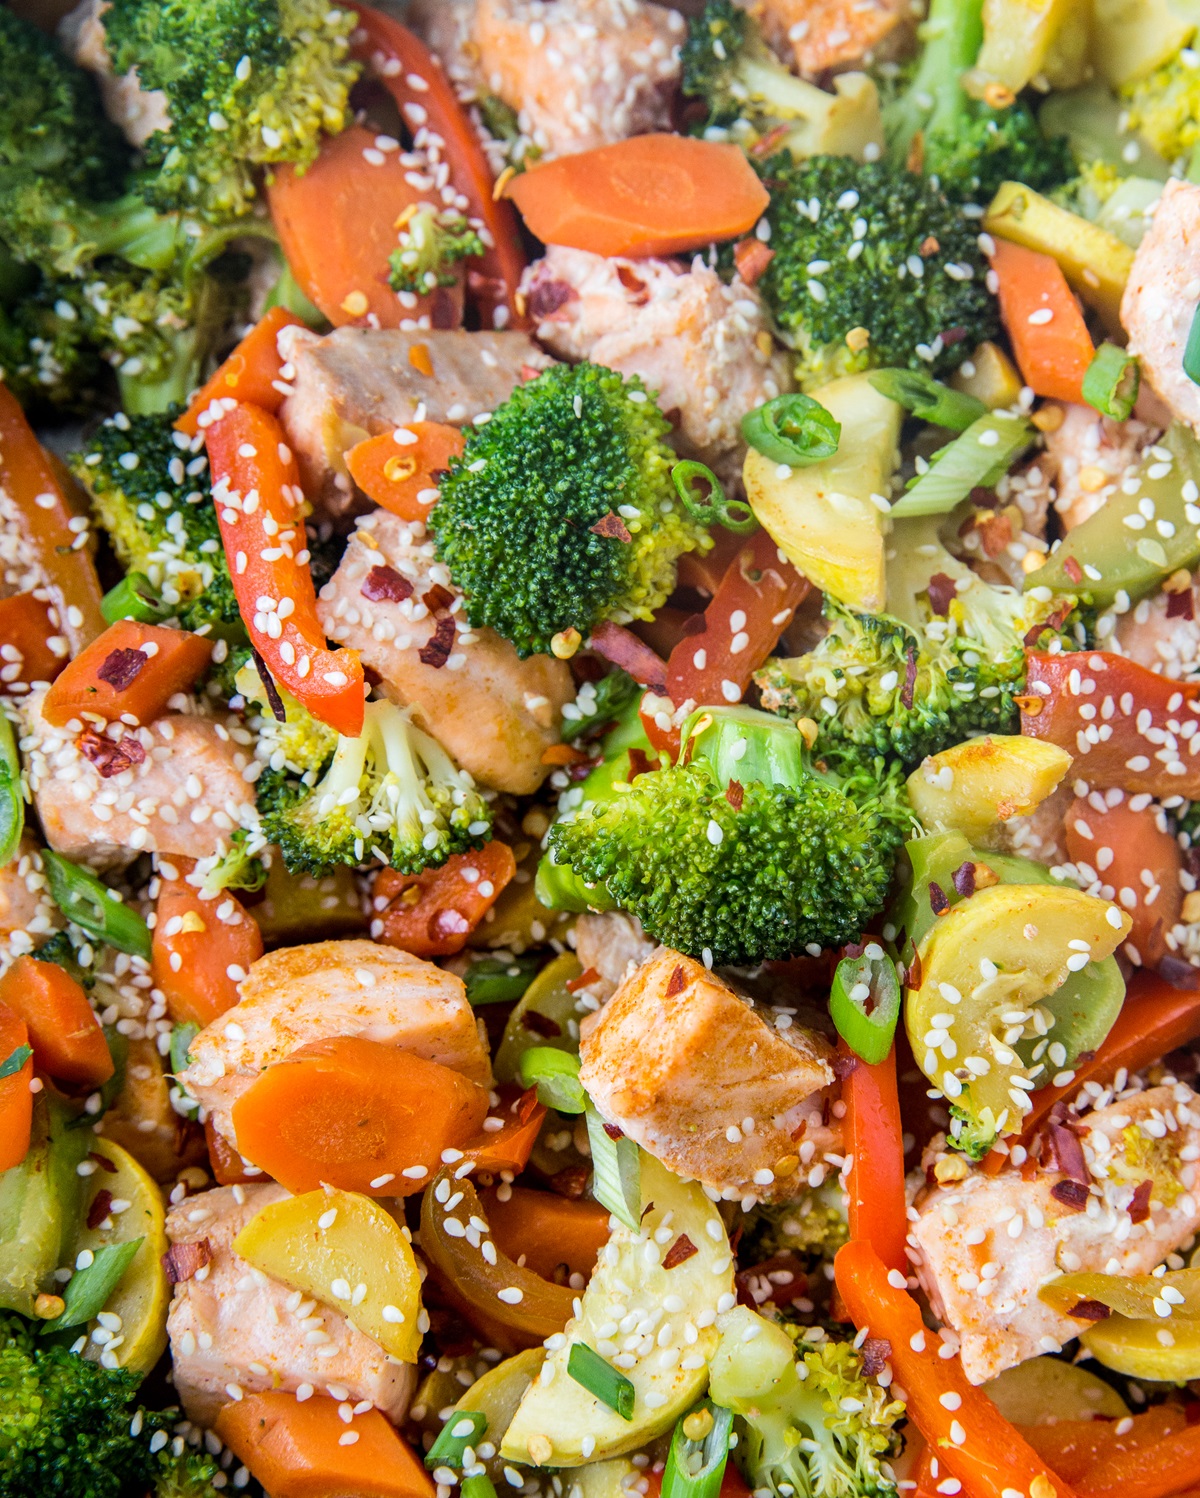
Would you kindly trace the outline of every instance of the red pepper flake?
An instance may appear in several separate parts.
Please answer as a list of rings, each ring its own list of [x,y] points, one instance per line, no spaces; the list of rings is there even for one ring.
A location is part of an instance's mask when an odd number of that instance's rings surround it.
[[[650,773],[653,769],[645,751],[639,747],[634,746],[629,751],[629,771],[628,780],[631,784],[639,775]]]
[[[423,594],[421,600],[432,613],[437,613],[447,608],[453,601],[454,595],[451,591],[440,584],[434,584]]]
[[[577,977],[566,982],[565,986],[568,992],[575,993],[598,981],[601,976],[594,967],[588,967]]]
[[[1150,1214],[1150,1202],[1153,1186],[1152,1180],[1144,1180],[1138,1185],[1128,1209],[1131,1222],[1138,1224],[1147,1220]]]
[[[774,257],[775,251],[755,237],[741,240],[734,246],[733,255],[735,265],[738,275],[747,286],[753,286],[766,271]]]
[[[1056,1201],[1074,1211],[1083,1211],[1086,1206],[1089,1194],[1087,1186],[1080,1182],[1069,1178],[1056,1183],[1051,1189],[1051,1195]]]
[[[588,762],[589,758],[587,753],[570,745],[561,743],[547,747],[541,757],[541,763],[545,765],[567,766],[576,765]]]
[[[929,903],[934,914],[938,916],[946,915],[950,908],[950,901],[938,883],[931,881],[929,885]]]
[[[906,654],[906,667],[905,680],[900,695],[901,704],[907,709],[911,709],[913,705],[918,666],[917,661],[917,649],[915,644],[910,644]]]
[[[370,601],[403,602],[413,594],[414,589],[412,583],[392,567],[384,565],[376,565],[369,570],[360,589],[361,595]]]
[[[868,1377],[875,1377],[884,1370],[892,1355],[892,1346],[887,1338],[869,1337],[863,1343],[861,1349],[863,1374]]]
[[[955,580],[942,572],[937,572],[929,579],[927,594],[931,610],[937,616],[946,618],[951,603],[957,595],[957,585]]]
[[[147,664],[149,658],[138,648],[122,648],[111,651],[97,671],[98,677],[118,691],[123,691],[130,686]]]
[[[971,861],[964,861],[954,872],[952,878],[954,886],[959,895],[964,898],[968,898],[975,892],[975,864]]]
[[[673,1269],[698,1253],[698,1249],[685,1233],[680,1235],[671,1245],[663,1259],[662,1266],[665,1271]]]
[[[136,736],[128,735],[116,742],[88,728],[76,740],[77,748],[98,770],[101,777],[107,779],[115,776],[144,762],[146,757],[146,750]]]
[[[731,780],[725,791],[725,798],[735,811],[741,811],[744,801],[744,786],[736,780]]]
[[[114,1195],[106,1188],[102,1188],[96,1193],[89,1207],[86,1219],[86,1224],[89,1230],[96,1230],[110,1215]]]
[[[980,518],[976,523],[982,540],[985,553],[989,558],[994,558],[1002,553],[1013,539],[1013,528],[1011,516],[1003,514],[990,514]]]
[[[551,1018],[529,1008],[522,1016],[521,1022],[523,1028],[547,1039],[560,1037],[562,1033],[561,1026]]]
[[[607,1136],[611,1139],[615,1141],[619,1140],[624,1137],[624,1131],[617,1125],[607,1122],[603,1122],[602,1126]]]
[[[527,295],[527,307],[530,317],[537,321],[544,320],[570,302],[578,299],[578,293],[569,282],[543,279],[534,282]],[[520,373],[523,381],[535,378],[542,372],[527,365],[522,365]]]
[[[571,1200],[579,1200],[583,1195],[591,1171],[585,1166],[570,1166],[557,1172],[549,1178],[548,1184],[554,1193]]]
[[[452,908],[444,908],[435,912],[431,917],[429,923],[429,930],[432,938],[440,940],[452,935],[468,934],[471,928],[470,923],[460,912]]]
[[[838,1081],[843,1082],[849,1077],[859,1064],[857,1056],[853,1054],[842,1055],[840,1052],[832,1058],[832,1066]],[[793,1140],[798,1136],[793,1135]]]
[[[603,538],[614,539],[626,544],[632,543],[632,536],[624,522],[614,513],[610,510],[589,528],[590,533]]]
[[[527,383],[537,378],[543,373],[543,369],[524,363],[520,366],[519,377],[523,383]],[[531,304],[530,306],[531,313],[534,310]],[[569,296],[563,299],[565,301],[570,299]],[[540,315],[535,312],[534,315]]]
[[[1194,594],[1190,586],[1180,591],[1167,594],[1166,616],[1170,619],[1177,619],[1192,620],[1194,616]]]
[[[641,305],[649,300],[649,292],[645,283],[629,266],[622,264],[617,264],[617,276],[623,288],[634,297],[636,304]]]
[[[1111,1315],[1111,1308],[1102,1302],[1094,1299],[1085,1299],[1076,1303],[1068,1313],[1074,1318],[1091,1322],[1096,1322],[1105,1319]]]
[[[918,950],[914,949],[913,955],[907,970],[907,985],[914,990],[921,988],[923,981],[923,967]]]
[[[114,1174],[118,1173],[118,1167],[110,1158],[94,1151],[89,1153],[88,1158],[107,1173]]]
[[[434,633],[417,653],[422,663],[434,669],[442,669],[449,658],[456,634],[456,628],[454,618],[445,614],[438,622]]]
[[[1084,1157],[1080,1140],[1072,1130],[1057,1122],[1050,1122],[1047,1132],[1048,1141],[1059,1170],[1070,1179],[1086,1186],[1091,1182]]]
[[[212,1252],[210,1242],[206,1237],[195,1241],[174,1243],[161,1260],[169,1281],[173,1285],[183,1282],[193,1277],[196,1272],[211,1262]]]
[[[1082,582],[1084,574],[1077,559],[1072,556],[1068,556],[1063,563],[1063,569],[1068,578],[1075,584]]]
[[[687,980],[681,965],[676,965],[672,972],[665,991],[665,996],[669,998],[681,993],[687,986]]]
[[[251,652],[273,715],[278,722],[285,723],[287,717],[285,708],[275,682],[262,657],[253,646]]]

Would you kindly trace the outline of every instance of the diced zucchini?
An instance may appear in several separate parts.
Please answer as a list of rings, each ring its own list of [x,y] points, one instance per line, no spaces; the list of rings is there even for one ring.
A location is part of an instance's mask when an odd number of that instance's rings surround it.
[[[997,344],[989,340],[978,345],[967,362],[950,376],[949,383],[953,388],[977,398],[991,409],[1011,407],[1016,404],[1023,382],[1012,360]]]
[[[0,1175],[0,1307],[31,1317],[37,1294],[58,1288],[50,1281],[54,1270],[62,1264],[79,1216],[84,1182],[75,1171],[96,1141],[89,1128],[68,1128],[72,1116],[40,1094],[34,1112],[30,1147],[23,1162]]]
[[[983,1387],[1006,1420],[1015,1425],[1036,1426],[1063,1420],[1119,1419],[1129,1414],[1129,1409],[1112,1386],[1084,1368],[1056,1358],[1046,1356],[1032,1358],[1005,1371]]]
[[[1084,83],[1088,75],[1088,48],[1091,5],[1085,0],[983,0],[984,40],[973,71],[968,75],[968,87],[981,96],[986,85],[998,83],[1017,94],[1035,79],[1053,89],[1069,89]]]
[[[496,1081],[503,1082],[516,1080],[521,1056],[525,1050],[538,1046],[548,1046],[578,1054],[578,1021],[588,1010],[578,1008],[578,999],[565,985],[582,974],[582,966],[572,952],[566,952],[557,957],[538,974],[509,1016],[494,1061]]]
[[[1193,0],[1093,0],[1092,37],[1092,61],[1111,88],[1117,89],[1147,74],[1173,57],[1194,33],[1200,18],[1200,9]]]
[[[1051,742],[1020,735],[993,735],[971,739],[929,757],[907,778],[909,800],[923,826],[931,832],[945,827],[960,830],[969,838],[979,837],[997,824],[1017,815],[1027,815],[1054,791],[1071,765],[1071,755]]]

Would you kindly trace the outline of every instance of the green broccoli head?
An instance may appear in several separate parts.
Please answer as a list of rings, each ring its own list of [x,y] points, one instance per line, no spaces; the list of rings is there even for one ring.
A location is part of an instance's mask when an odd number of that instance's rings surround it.
[[[924,140],[923,171],[936,179],[941,192],[953,200],[987,205],[1003,181],[1018,181],[1036,191],[1050,193],[1074,178],[1076,169],[1066,136],[1045,137],[1030,107],[1020,98],[1000,111],[969,99],[954,127],[926,133]]]
[[[349,91],[360,69],[347,55],[356,19],[352,9],[332,9],[320,0],[160,0],[115,0],[103,17],[108,49],[117,73],[136,67],[142,86],[164,91],[171,125],[148,140],[145,157],[153,175],[147,187],[147,197],[161,207],[194,206],[213,218],[246,214],[254,204],[256,170],[281,162],[310,163],[318,152],[322,132],[337,133],[346,124]]]
[[[849,1234],[845,1194],[836,1175],[830,1175],[819,1188],[805,1190],[798,1198],[782,1203],[760,1203],[753,1209],[752,1218],[738,1250],[742,1263],[749,1262],[745,1254],[760,1262],[776,1255],[789,1253],[805,1258],[816,1258],[831,1263],[838,1249],[848,1240]]]
[[[305,779],[306,784],[313,785],[332,757],[338,742],[338,732],[314,717],[287,689],[272,681],[271,690],[265,685],[256,661],[251,657],[236,671],[235,682],[237,693],[262,711],[252,724],[258,734],[257,755],[271,771]]]
[[[614,784],[611,797],[583,804],[573,818],[560,820],[549,832],[550,863],[567,866],[586,885],[602,886],[599,908],[619,907],[634,913],[654,940],[720,964],[755,963],[792,956],[810,946],[833,948],[856,938],[885,901],[900,841],[911,823],[898,773],[877,766],[845,778],[813,769],[802,735],[768,714],[745,708],[704,708],[684,725],[685,762]]]
[[[181,1451],[175,1451],[178,1438],[158,1454],[153,1475],[154,1487],[153,1492],[154,1498],[218,1498],[219,1488],[212,1482],[219,1470],[217,1464],[205,1452],[185,1446]]]
[[[458,281],[458,266],[461,261],[486,254],[486,248],[477,231],[471,227],[464,215],[456,209],[438,209],[428,204],[420,204],[406,219],[401,230],[398,248],[391,254],[389,283],[395,291],[422,295],[440,287],[455,286]]]
[[[1126,86],[1121,92],[1128,114],[1128,129],[1145,137],[1165,160],[1191,165],[1200,139],[1200,57],[1192,46],[1188,46],[1150,73]]]
[[[428,523],[439,555],[464,593],[472,625],[489,626],[514,644],[521,656],[549,650],[554,635],[574,627],[585,637],[602,620],[649,619],[673,589],[678,555],[713,544],[704,526],[692,518],[676,494],[670,473],[677,458],[665,441],[670,426],[637,377],[626,381],[615,372],[587,363],[555,366],[516,390],[485,425],[471,429],[462,458],[454,459]]]
[[[25,408],[37,412],[46,409],[82,414],[94,410],[104,368],[99,352],[88,340],[73,299],[78,289],[72,286],[63,287],[30,271],[28,282],[14,281],[10,296],[7,286],[0,290],[0,376]],[[6,279],[0,270],[0,286]],[[0,259],[5,249],[0,244]]]
[[[874,366],[921,368],[937,374],[955,368],[977,344],[1000,331],[995,301],[985,286],[987,266],[972,224],[929,181],[881,161],[860,164],[845,156],[819,155],[800,162],[777,154],[759,168],[772,197],[768,213],[774,257],[758,283],[782,335],[801,354],[797,375],[803,385],[814,387],[839,375]],[[850,347],[846,335],[865,328],[870,341]]]
[[[441,865],[453,854],[481,846],[491,835],[491,810],[469,776],[458,768],[435,740],[415,726],[409,712],[384,699],[367,704],[364,731],[358,738],[339,737],[328,770],[314,787],[292,778],[283,771],[269,770],[259,779],[257,800],[265,836],[279,845],[289,870],[323,877],[341,865],[358,866],[376,859],[408,875]]]

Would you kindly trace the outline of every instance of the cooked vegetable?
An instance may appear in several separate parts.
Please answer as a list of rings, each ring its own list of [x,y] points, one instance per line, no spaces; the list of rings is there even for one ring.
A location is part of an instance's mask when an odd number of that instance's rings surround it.
[[[518,1065],[518,1080],[523,1088],[536,1088],[539,1103],[565,1114],[581,1114],[587,1107],[587,1097],[579,1080],[579,1057],[553,1046],[534,1045],[522,1051]]]
[[[874,389],[922,420],[957,431],[964,431],[989,409],[980,398],[942,384],[923,372],[905,369],[881,369],[872,372],[869,378]]]
[[[742,433],[749,445],[768,459],[794,466],[803,466],[832,457],[838,448],[842,428],[825,407],[811,397],[795,393],[778,397],[751,411],[742,420]]]
[[[1200,82],[1197,78],[1194,58],[1194,16],[1189,16],[1193,31],[1169,57],[1163,57],[1159,64],[1131,79],[1120,91],[1121,102],[1128,111],[1128,129],[1143,137],[1165,160],[1191,168],[1196,145],[1200,142],[1197,114],[1200,109]]]
[[[1076,864],[1080,881],[1113,893],[1130,915],[1133,924],[1123,949],[1126,956],[1156,968],[1171,950],[1167,938],[1181,919],[1184,892],[1181,879],[1184,870],[1183,855],[1174,829],[1153,803],[1144,806],[1128,797],[1100,811],[1086,800],[1077,800],[1063,821],[1068,857]],[[1147,875],[1154,881],[1148,887]]]
[[[245,975],[264,950],[261,932],[233,894],[223,891],[208,897],[185,877],[191,871],[183,867],[175,880],[161,875],[151,950],[152,974],[167,1003],[169,1015],[176,1024],[207,1025],[238,1002],[238,971]]]
[[[705,1400],[677,1422],[672,1438],[660,1492],[668,1498],[715,1498],[722,1492],[732,1436],[732,1412]]]
[[[43,850],[42,857],[52,898],[66,916],[90,935],[116,948],[148,959],[151,954],[151,936],[144,919],[134,910],[122,903],[118,892],[109,888],[93,874],[50,850]]]
[[[24,800],[21,786],[19,757],[12,725],[8,717],[0,711],[0,866],[7,865],[14,857],[19,847],[24,826]]]
[[[568,1376],[625,1420],[632,1421],[636,1390],[632,1382],[584,1342],[576,1342],[571,1345],[567,1368]]]
[[[868,1241],[890,1269],[907,1271],[903,1133],[897,1086],[894,1048],[881,1061],[871,1064],[853,1054],[845,1039],[839,1048],[842,1062],[850,1068],[843,1082],[847,1154],[852,1158],[847,1183],[850,1238]]]
[[[555,1048],[578,1055],[578,1036],[571,1033],[572,1020],[577,1032],[579,1018],[584,1014],[571,987],[584,971],[575,955],[565,951],[543,967],[532,980],[523,982],[519,1000],[506,1021],[502,1038],[494,1053],[493,1068],[498,1082],[517,1081],[525,1052],[532,1048]],[[470,974],[465,980],[470,993]]]
[[[464,438],[459,428],[435,422],[410,422],[395,433],[385,433],[358,443],[343,455],[346,466],[355,483],[377,504],[406,520],[426,520],[437,495],[438,476],[449,469],[451,459],[461,457],[464,449]]]
[[[1085,81],[1090,73],[1088,53],[1090,9],[1074,0],[994,0],[985,0],[983,9],[984,39],[970,82],[971,86],[984,91],[988,84],[998,84],[1016,94],[1034,79],[1042,79],[1049,88],[1070,89]]]
[[[978,488],[993,488],[1033,440],[1034,430],[1032,425],[1009,411],[986,412],[956,438],[934,454],[933,458],[911,483],[906,493],[893,503],[890,513],[895,518],[948,513]]]
[[[0,1172],[7,1172],[20,1166],[30,1147],[33,1101],[30,1084],[33,1080],[32,1053],[26,1024],[6,1005],[0,1005]],[[4,1185],[0,1181],[0,1217],[7,1216]],[[12,1224],[10,1220],[5,1225],[11,1232]]]
[[[510,845],[493,839],[476,852],[452,854],[442,865],[408,876],[386,868],[375,878],[374,901],[388,901],[378,914],[378,939],[422,957],[448,956],[461,951],[517,871]]]
[[[491,1232],[498,1248],[515,1260],[524,1254],[525,1264],[547,1279],[558,1280],[576,1275],[588,1278],[596,1266],[598,1255],[608,1240],[610,1211],[597,1200],[573,1199],[545,1191],[514,1185],[504,1194],[496,1187],[482,1198]]]
[[[282,403],[284,396],[280,388],[282,363],[277,346],[278,334],[285,326],[303,326],[301,319],[282,307],[273,307],[262,316],[208,380],[191,398],[185,411],[174,422],[175,429],[190,438],[195,438],[202,429],[199,418],[209,412],[215,401],[231,398],[256,405],[273,414]]]
[[[1123,422],[1131,415],[1137,399],[1140,381],[1140,367],[1136,358],[1114,344],[1104,343],[1098,347],[1082,383],[1082,392],[1086,402],[1104,415]]]
[[[990,262],[997,279],[1001,315],[1025,384],[1041,395],[1075,403],[1083,402],[1082,382],[1094,355],[1094,348],[1083,318],[1060,267],[1053,258],[1005,239],[995,240]]]
[[[56,1080],[96,1089],[113,1075],[114,1067],[100,1024],[81,985],[59,965],[21,954],[0,976],[0,1001],[26,1024],[36,1066]]]
[[[1071,755],[1057,745],[1019,734],[970,739],[927,758],[907,779],[909,802],[927,831],[951,827],[974,839],[1014,816],[1027,816],[1056,789],[1072,764]]]
[[[586,1124],[593,1165],[592,1194],[618,1221],[631,1231],[637,1232],[641,1217],[642,1190],[641,1173],[642,1154],[635,1141],[623,1135],[614,1139],[596,1109],[589,1107],[586,1113]]]
[[[212,659],[212,645],[205,638],[189,632],[124,619],[111,626],[63,668],[42,700],[42,712],[48,722],[61,727],[75,720],[129,721],[146,725],[164,714],[172,697],[191,688]]]
[[[900,1012],[900,986],[895,963],[876,942],[870,942],[860,953],[843,957],[835,969],[829,1002],[830,1014],[841,1036],[854,1054],[869,1065],[881,1064],[889,1053]]]

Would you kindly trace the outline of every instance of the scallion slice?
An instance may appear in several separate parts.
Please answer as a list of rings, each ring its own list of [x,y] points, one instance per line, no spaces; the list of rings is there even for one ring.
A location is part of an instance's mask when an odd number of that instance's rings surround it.
[[[624,1136],[614,1139],[607,1132],[603,1119],[594,1108],[588,1106],[585,1116],[593,1166],[593,1196],[620,1222],[634,1232],[639,1228],[642,1208],[640,1170],[640,1156],[636,1142]]]
[[[891,506],[890,516],[898,518],[948,513],[977,487],[992,488],[1033,440],[1033,425],[1021,417],[995,410],[980,418],[934,456],[927,470],[916,479],[906,493]]]
[[[460,1470],[464,1464],[464,1454],[467,1448],[475,1448],[487,1429],[488,1419],[486,1414],[476,1411],[456,1411],[447,1418],[433,1444],[424,1457],[424,1465],[430,1470],[442,1465]]]
[[[467,1477],[462,1481],[460,1490],[463,1498],[497,1498],[495,1487],[485,1472],[476,1472],[473,1476]]]
[[[718,1498],[728,1457],[732,1426],[731,1411],[704,1399],[676,1423],[662,1481],[661,1498]]]
[[[1113,344],[1105,342],[1098,347],[1082,379],[1082,393],[1086,402],[1104,415],[1123,422],[1130,416],[1137,399],[1140,382],[1140,370],[1137,358]]]
[[[42,855],[52,898],[67,917],[95,938],[128,953],[149,959],[151,954],[151,938],[148,926],[139,913],[124,904],[93,874],[52,851],[46,850]]]
[[[561,1113],[576,1114],[583,1113],[588,1105],[587,1096],[579,1080],[579,1058],[570,1052],[547,1046],[535,1046],[521,1052],[518,1069],[520,1082],[524,1088],[537,1087],[538,1102]]]
[[[13,1050],[0,1064],[0,1080],[6,1079],[17,1074],[33,1054],[32,1049],[28,1044],[22,1044]]]
[[[125,1242],[106,1245],[96,1250],[91,1263],[73,1274],[64,1291],[65,1310],[56,1318],[42,1324],[43,1335],[84,1324],[98,1314],[104,1307],[144,1240],[139,1237]]]
[[[677,492],[685,507],[693,518],[708,526],[719,524],[738,534],[747,534],[757,529],[758,523],[749,505],[744,501],[727,499],[719,479],[707,465],[693,460],[684,460],[674,464],[671,470],[672,479]]]
[[[868,377],[870,383],[880,393],[899,404],[916,417],[930,423],[961,432],[987,413],[988,407],[978,398],[945,386],[924,372],[898,368],[872,371]]]
[[[1198,306],[1192,321],[1183,357],[1183,370],[1194,383],[1200,384],[1200,306]]]
[[[901,992],[895,964],[877,943],[869,943],[861,955],[844,957],[837,965],[830,995],[830,1014],[839,1033],[856,1055],[869,1064],[877,1064],[885,1059],[891,1047],[900,1012]]]
[[[472,1006],[481,1006],[498,1003],[515,1002],[521,998],[537,972],[542,960],[537,957],[521,956],[509,958],[484,957],[471,963],[464,976],[467,999]]]
[[[127,618],[144,623],[156,623],[169,616],[171,611],[160,604],[148,578],[140,572],[131,572],[102,598],[100,607],[104,617],[111,625]]]
[[[9,863],[15,856],[24,827],[24,800],[21,786],[19,757],[12,725],[7,716],[0,712],[0,866]]]
[[[632,1382],[586,1343],[574,1343],[571,1348],[568,1361],[568,1375],[628,1422],[633,1419],[635,1388]]]
[[[172,1028],[170,1037],[169,1056],[172,1072],[177,1075],[191,1064],[189,1049],[191,1042],[199,1032],[199,1025],[194,1022],[178,1023]]]
[[[742,433],[748,444],[770,460],[794,467],[807,466],[831,457],[838,451],[842,426],[826,408],[810,396],[794,393],[780,396],[749,412],[742,419]]]

